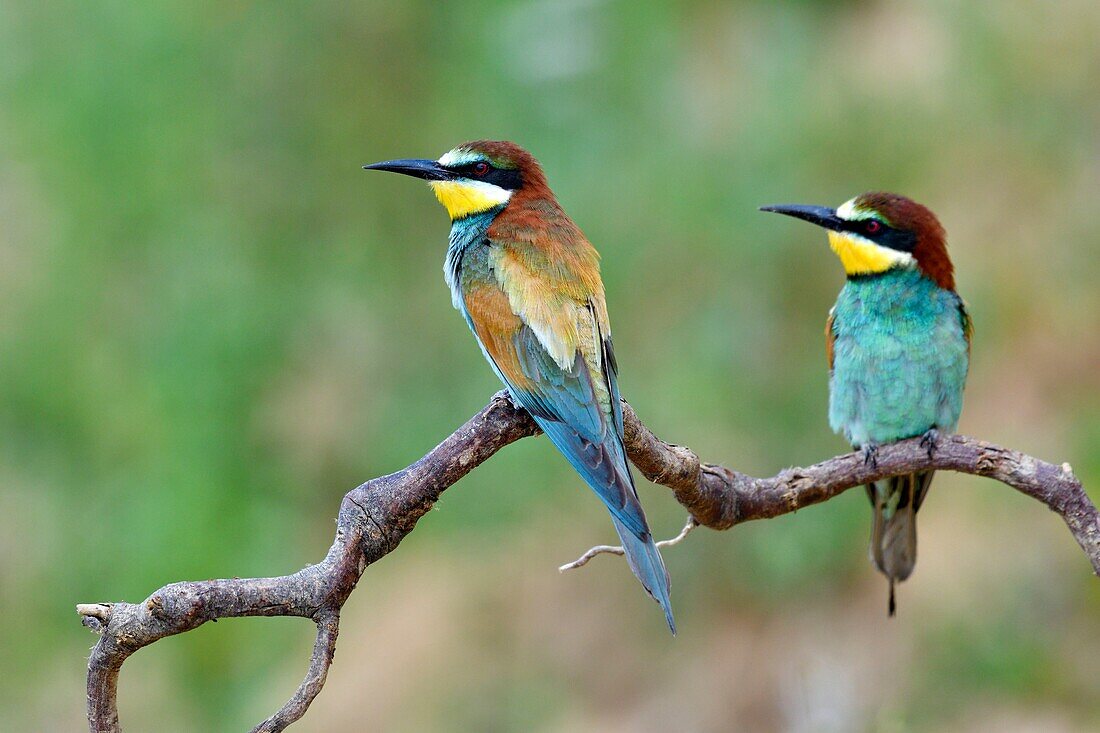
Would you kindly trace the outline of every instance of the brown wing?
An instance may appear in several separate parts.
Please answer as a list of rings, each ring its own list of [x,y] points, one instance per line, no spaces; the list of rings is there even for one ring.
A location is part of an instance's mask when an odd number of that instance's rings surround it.
[[[826,354],[830,372],[834,367],[834,350],[835,334],[834,329],[835,311],[831,309],[828,316],[825,327],[826,349]]]
[[[972,344],[973,330],[974,332],[973,324],[965,303],[960,297],[959,302],[959,311],[962,323],[963,331],[967,344],[968,357],[969,357]]]

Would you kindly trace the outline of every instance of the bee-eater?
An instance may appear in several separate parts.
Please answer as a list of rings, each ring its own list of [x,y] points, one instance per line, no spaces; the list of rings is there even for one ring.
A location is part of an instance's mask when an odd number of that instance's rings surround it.
[[[459,146],[436,160],[408,159],[384,161],[363,167],[426,179],[452,219],[444,272],[454,307],[461,312],[491,366],[518,404],[524,407],[605,504],[620,537],[630,569],[664,611],[670,629],[676,633],[670,603],[670,580],[641,506],[623,445],[623,418],[598,253],[558,203],[537,160],[526,151],[509,141],[474,141]]]
[[[826,351],[830,369],[829,423],[832,429],[841,434],[873,464],[878,445],[920,435],[930,454],[935,450],[938,431],[953,432],[959,419],[969,359],[971,326],[965,304],[956,292],[952,263],[947,253],[945,231],[931,210],[903,196],[877,192],[863,194],[834,209],[816,206],[790,205],[765,206],[762,210],[800,218],[826,228],[830,245],[841,261],[848,278],[826,322]],[[878,481],[866,487],[874,512],[870,548],[871,561],[889,579],[889,614],[896,612],[894,585],[910,576],[916,560],[916,513],[926,495],[934,472],[924,471]]]

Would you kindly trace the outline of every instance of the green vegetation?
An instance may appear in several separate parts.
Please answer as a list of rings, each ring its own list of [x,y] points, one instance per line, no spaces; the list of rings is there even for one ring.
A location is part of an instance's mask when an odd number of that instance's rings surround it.
[[[394,156],[437,156],[465,138],[514,138],[542,160],[562,203],[601,251],[624,393],[658,434],[759,475],[845,450],[827,428],[822,325],[843,274],[819,233],[755,212],[757,204],[791,201],[836,204],[865,189],[899,190],[932,207],[943,219],[977,332],[962,430],[1054,460],[1070,460],[1094,496],[1100,483],[1100,399],[1096,198],[1100,192],[1100,6],[1091,0],[975,6],[946,2],[431,3],[9,3],[0,9],[0,599],[9,627],[0,657],[2,719],[10,730],[80,730],[83,711],[83,656],[93,640],[72,611],[76,602],[142,598],[169,580],[287,573],[323,555],[341,494],[364,479],[405,466],[468,417],[498,388],[441,283],[447,221],[423,184],[364,174],[359,164]],[[921,560],[899,593],[900,617],[885,621],[886,589],[865,558],[870,508],[857,490],[827,505],[720,535],[701,531],[667,555],[681,635],[673,641],[622,563],[605,557],[566,577],[555,566],[613,535],[601,506],[543,439],[513,446],[454,488],[396,553],[370,569],[349,606],[330,684],[298,730],[914,730],[971,730],[993,710],[1024,730],[1086,731],[1100,726],[1100,589],[1070,537],[1048,511],[1000,486],[941,474],[921,515]],[[238,730],[262,718],[290,692],[303,669],[312,630],[302,621],[222,622],[139,653],[122,674],[122,715],[134,731]],[[641,488],[657,534],[675,534],[684,517],[666,491]]]

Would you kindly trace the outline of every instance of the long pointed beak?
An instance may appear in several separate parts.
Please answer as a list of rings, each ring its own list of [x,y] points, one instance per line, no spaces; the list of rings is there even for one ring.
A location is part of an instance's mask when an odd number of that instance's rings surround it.
[[[847,222],[837,216],[835,209],[826,207],[805,205],[771,205],[760,207],[760,211],[777,213],[801,219],[825,228],[835,230],[842,230]]]
[[[426,180],[451,180],[455,177],[451,172],[439,165],[438,161],[419,159],[396,159],[362,166],[366,170],[378,170],[398,173]]]

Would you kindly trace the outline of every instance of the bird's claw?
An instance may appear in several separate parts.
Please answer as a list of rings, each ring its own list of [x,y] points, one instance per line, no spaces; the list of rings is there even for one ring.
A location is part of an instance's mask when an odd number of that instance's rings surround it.
[[[929,459],[933,458],[935,453],[938,448],[938,444],[940,437],[939,431],[934,427],[926,431],[921,438],[919,445],[925,448]]]
[[[863,446],[861,450],[864,460],[864,465],[869,465],[873,468],[877,468],[877,454],[879,447],[875,444],[871,443]]]
[[[510,390],[505,390],[506,394],[513,408],[518,411],[525,411],[526,409],[518,400],[512,393]]]

